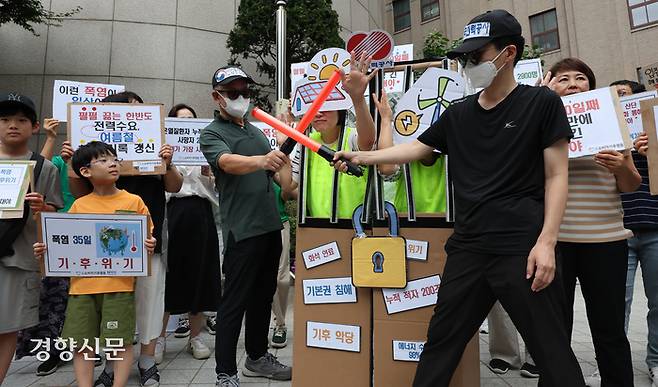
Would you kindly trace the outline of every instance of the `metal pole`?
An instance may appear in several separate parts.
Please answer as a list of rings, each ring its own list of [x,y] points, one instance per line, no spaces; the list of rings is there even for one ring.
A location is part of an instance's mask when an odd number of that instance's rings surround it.
[[[277,10],[277,74],[276,79],[277,101],[280,101],[285,98],[286,82],[286,8],[287,0],[276,0]]]

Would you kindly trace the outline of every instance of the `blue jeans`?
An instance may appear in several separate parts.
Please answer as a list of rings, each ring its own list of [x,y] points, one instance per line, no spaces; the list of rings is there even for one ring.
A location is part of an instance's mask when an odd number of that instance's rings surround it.
[[[644,287],[648,305],[647,323],[648,329],[648,337],[646,362],[649,368],[658,366],[658,230],[652,230],[648,231],[634,231],[635,236],[628,240],[629,252],[626,291],[626,310],[625,327],[627,333],[633,295],[635,275],[639,263],[641,268]]]

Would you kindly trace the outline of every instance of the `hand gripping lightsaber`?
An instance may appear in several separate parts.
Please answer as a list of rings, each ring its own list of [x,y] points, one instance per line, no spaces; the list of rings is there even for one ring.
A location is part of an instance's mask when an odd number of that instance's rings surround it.
[[[304,134],[292,128],[279,120],[256,107],[252,111],[253,117],[269,125],[273,128],[288,136],[311,150],[331,163],[336,152],[328,147],[313,140]],[[363,175],[363,172],[359,166],[341,157],[340,160],[346,162],[348,169],[347,174],[353,175],[359,177]]]
[[[302,133],[303,134],[325,101],[341,79],[341,75],[339,70],[335,70],[334,72],[327,82],[323,87],[316,98],[298,124],[294,129]],[[288,137],[280,147],[280,151],[288,155],[292,152],[297,141],[290,137]]]

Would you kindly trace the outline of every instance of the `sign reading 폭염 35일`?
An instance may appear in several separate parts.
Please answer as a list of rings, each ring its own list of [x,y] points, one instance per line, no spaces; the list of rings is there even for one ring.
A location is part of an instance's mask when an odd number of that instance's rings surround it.
[[[42,237],[47,249],[43,262],[44,276],[65,277],[128,276],[148,276],[148,254],[143,243],[148,236],[147,227],[149,218],[145,215],[129,214],[76,214],[41,212],[41,227]]]

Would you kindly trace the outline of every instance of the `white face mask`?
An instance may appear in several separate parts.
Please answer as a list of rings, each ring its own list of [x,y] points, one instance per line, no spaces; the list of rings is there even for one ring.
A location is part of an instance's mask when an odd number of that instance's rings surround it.
[[[487,87],[491,84],[498,73],[506,64],[503,65],[500,69],[496,68],[494,61],[497,60],[500,55],[506,51],[506,47],[494,58],[489,61],[482,62],[476,65],[469,62],[464,68],[464,75],[469,83],[473,90]]]
[[[231,100],[225,96],[224,99],[226,105],[224,108],[226,112],[232,117],[241,118],[245,115],[249,107],[250,103],[250,99],[244,97],[240,95],[235,100]]]

